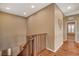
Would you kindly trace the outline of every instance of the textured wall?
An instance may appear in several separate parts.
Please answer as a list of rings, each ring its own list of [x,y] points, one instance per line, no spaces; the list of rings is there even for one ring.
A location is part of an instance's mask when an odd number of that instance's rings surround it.
[[[66,41],[67,39],[67,27],[66,23],[67,21],[67,17],[64,17],[63,24],[63,31],[64,39],[62,40]]]
[[[20,45],[24,45],[26,42],[26,32],[27,28],[26,19],[25,19],[21,17],[16,16],[7,14],[5,13],[0,12],[0,50],[11,48],[13,49],[13,55],[15,53],[16,55],[19,51],[19,47]],[[17,52],[16,53],[16,51],[17,51]]]
[[[55,27],[54,25],[55,32],[54,30],[55,34],[54,47],[55,48],[54,51],[58,50],[58,49],[63,43],[63,14],[59,8],[57,8],[59,7],[55,5],[55,23],[54,21]]]

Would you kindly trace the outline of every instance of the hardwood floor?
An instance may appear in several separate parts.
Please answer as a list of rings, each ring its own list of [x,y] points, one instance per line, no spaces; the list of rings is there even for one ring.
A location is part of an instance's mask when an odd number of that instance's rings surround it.
[[[74,40],[74,36],[72,35],[68,35],[68,40],[64,42],[65,43],[61,46],[63,47],[59,47],[61,48],[56,52],[55,53],[45,49],[46,50],[44,50],[37,55],[44,56],[79,56],[79,43],[76,43]]]

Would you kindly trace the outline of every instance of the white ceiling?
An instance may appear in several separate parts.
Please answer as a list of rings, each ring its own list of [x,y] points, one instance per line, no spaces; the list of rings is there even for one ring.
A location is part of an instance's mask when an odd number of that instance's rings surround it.
[[[0,11],[8,13],[17,15],[25,17],[27,17],[31,15],[41,9],[45,7],[51,3],[0,3]],[[33,9],[32,7],[33,5]],[[7,8],[9,9],[6,9]],[[24,13],[25,13],[25,14],[24,15]]]
[[[59,7],[63,12],[65,16],[76,15],[74,14],[79,14],[79,3],[57,3],[57,4]],[[71,7],[69,10],[68,7]]]
[[[17,15],[25,17],[27,17],[31,15],[41,9],[45,7],[50,4],[52,3],[0,3],[0,11],[8,13]],[[56,3],[60,9],[61,9],[65,16],[73,15],[78,14],[79,14],[79,3]],[[68,7],[71,7],[69,10]],[[32,8],[33,5],[34,8]],[[7,8],[7,9],[6,10],[6,8]],[[24,13],[25,13],[25,14],[24,15]]]

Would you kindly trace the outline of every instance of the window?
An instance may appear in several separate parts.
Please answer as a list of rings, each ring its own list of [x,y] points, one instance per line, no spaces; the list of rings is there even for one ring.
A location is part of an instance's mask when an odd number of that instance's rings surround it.
[[[68,33],[74,33],[75,31],[75,24],[70,24],[72,23],[68,24]]]

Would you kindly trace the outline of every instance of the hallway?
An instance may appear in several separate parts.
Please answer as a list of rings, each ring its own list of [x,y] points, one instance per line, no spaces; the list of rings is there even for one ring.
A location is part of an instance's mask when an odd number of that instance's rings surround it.
[[[74,42],[73,40],[73,36],[68,36],[68,40],[64,42],[64,43],[60,49],[56,52],[54,53],[48,50],[45,50],[43,51],[38,55],[43,56],[79,56],[79,43]]]
[[[36,55],[45,56],[70,56],[75,55],[73,56],[78,56],[79,54],[78,49],[79,51],[79,42],[78,44],[79,40],[79,13],[78,15],[76,11],[76,14],[74,14],[76,10],[77,12],[79,9],[75,9],[78,8],[79,7],[79,3],[77,4],[69,3],[71,4],[54,3],[47,3],[43,4],[39,3],[37,4],[33,3],[32,5],[32,3],[28,4],[27,3],[23,4],[19,3],[21,4],[14,3],[16,4],[11,4],[7,3],[9,4],[0,4],[0,6],[3,8],[0,8],[0,10],[3,10],[0,13],[0,30],[1,28],[0,33],[0,56],[38,56]],[[52,51],[58,51],[56,52],[50,52]],[[46,50],[46,48],[48,49],[50,50]],[[70,10],[69,8],[70,6]],[[76,8],[74,8],[75,6]],[[18,12],[15,12],[16,11]]]

